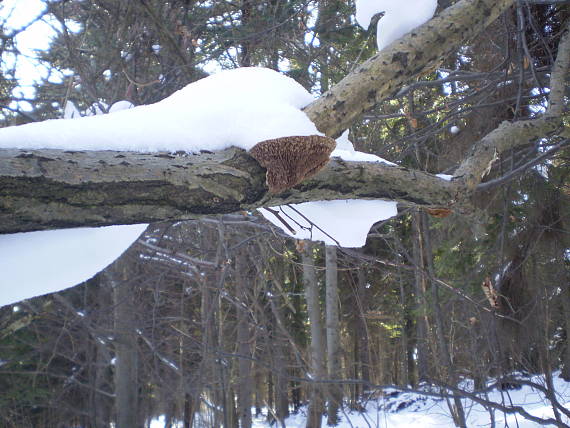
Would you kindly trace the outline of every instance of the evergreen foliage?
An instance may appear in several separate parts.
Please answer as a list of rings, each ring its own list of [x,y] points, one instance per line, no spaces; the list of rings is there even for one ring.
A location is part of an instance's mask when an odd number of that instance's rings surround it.
[[[237,410],[247,397],[256,409],[269,408],[268,418],[280,422],[312,397],[311,336],[303,283],[302,242],[296,244],[253,214],[247,213],[156,225],[112,267],[89,282],[59,294],[39,297],[0,309],[0,425],[7,427],[106,426],[117,419],[116,358],[123,358],[117,342],[127,337],[136,352],[137,380],[131,392],[137,396],[140,423],[162,414],[190,428],[199,414],[207,426],[247,427],[248,419]],[[566,144],[554,159],[543,161],[514,179],[477,193],[475,204],[482,210],[476,220],[455,213],[441,218],[403,209],[397,218],[373,226],[363,250],[338,249],[341,353],[343,403],[358,410],[375,385],[417,386],[422,382],[458,386],[462,378],[472,378],[481,388],[489,377],[501,378],[517,371],[546,374],[561,369],[570,382],[570,336],[569,150]],[[0,70],[0,126],[61,117],[66,103],[72,102],[84,115],[125,99],[138,105],[155,102],[216,69],[263,65],[286,73],[317,94],[323,93],[374,52],[374,35],[354,25],[352,4],[335,0],[229,0],[225,2],[144,0],[131,2],[70,0],[46,2],[47,17],[60,28],[48,51],[38,52],[37,60],[50,70],[27,99],[20,99],[13,69],[5,65]],[[488,30],[433,71],[371,110],[349,130],[356,148],[429,172],[446,171],[461,160],[470,146],[504,120],[531,118],[545,108],[548,79],[563,25],[570,19],[567,6],[519,3]],[[503,156],[485,179],[490,181],[522,165],[559,141],[549,137]],[[316,267],[316,285],[324,308],[326,284],[324,246],[315,246],[309,257]],[[18,47],[0,22],[0,54],[18,55]],[[133,311],[136,326],[119,324],[116,311]],[[133,299],[114,301],[117,286],[127,286]],[[457,135],[450,132],[451,125],[461,128]],[[488,277],[491,291],[482,286]],[[461,427],[461,409],[456,412]]]

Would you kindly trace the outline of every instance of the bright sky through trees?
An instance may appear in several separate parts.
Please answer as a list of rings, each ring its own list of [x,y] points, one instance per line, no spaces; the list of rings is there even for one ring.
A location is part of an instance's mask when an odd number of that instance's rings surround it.
[[[53,81],[61,81],[62,75],[57,71],[41,63],[38,58],[37,51],[47,50],[53,38],[60,29],[60,25],[55,20],[43,15],[46,9],[45,3],[40,0],[4,0],[0,5],[0,19],[4,24],[6,35],[16,34],[14,37],[15,47],[20,54],[16,57],[13,53],[3,52],[0,63],[3,73],[10,76],[13,72],[20,85],[14,91],[15,98],[29,99],[33,98],[35,91],[32,84],[39,82],[43,78],[48,78]],[[18,101],[18,106],[25,110],[32,110],[31,105],[26,101]],[[73,23],[68,23],[71,30],[78,30],[77,25]],[[15,104],[9,107],[15,108]]]

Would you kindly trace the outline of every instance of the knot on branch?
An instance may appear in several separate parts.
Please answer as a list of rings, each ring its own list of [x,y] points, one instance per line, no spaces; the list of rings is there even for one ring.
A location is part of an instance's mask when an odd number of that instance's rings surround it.
[[[311,135],[309,136],[296,136],[284,137],[262,141],[254,146],[249,152],[263,167],[267,169],[266,178],[270,193],[279,193],[298,184],[307,178],[312,176],[325,166],[329,159],[331,153],[336,146],[335,140],[329,137]]]

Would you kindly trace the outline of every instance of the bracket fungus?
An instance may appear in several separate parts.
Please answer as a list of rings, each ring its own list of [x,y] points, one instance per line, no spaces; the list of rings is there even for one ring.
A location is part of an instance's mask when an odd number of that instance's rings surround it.
[[[267,169],[266,178],[270,193],[279,193],[300,183],[305,179],[314,175],[325,166],[329,159],[331,152],[336,148],[336,141],[329,137],[314,135],[307,136],[292,136],[266,140],[255,145],[249,152],[263,167]]]

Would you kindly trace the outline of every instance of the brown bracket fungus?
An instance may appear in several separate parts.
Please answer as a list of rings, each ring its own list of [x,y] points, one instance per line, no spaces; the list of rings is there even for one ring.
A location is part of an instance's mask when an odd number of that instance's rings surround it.
[[[249,152],[263,167],[267,169],[266,178],[270,193],[279,193],[298,184],[307,178],[312,176],[325,166],[329,159],[331,153],[336,146],[335,140],[329,137],[311,135],[309,136],[296,136],[284,137],[262,141],[254,146]]]

